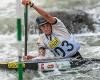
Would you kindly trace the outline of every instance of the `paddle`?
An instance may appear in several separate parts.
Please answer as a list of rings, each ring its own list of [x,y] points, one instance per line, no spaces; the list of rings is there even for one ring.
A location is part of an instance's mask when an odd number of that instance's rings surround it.
[[[27,47],[28,35],[28,5],[26,4],[24,8],[24,19],[25,31],[25,45],[24,52],[25,50],[24,55],[25,56],[27,56]],[[27,1],[29,0],[25,0]],[[30,1],[31,3],[31,0]]]
[[[28,39],[27,32],[28,20],[28,5],[25,5],[24,12],[24,18],[25,30],[25,56],[27,56],[27,41]]]
[[[17,0],[17,8],[16,6],[17,14],[17,23],[16,21],[17,25],[17,33],[18,47],[18,55],[19,53],[18,57],[19,55],[18,62],[18,80],[23,80],[23,67],[21,59],[22,61],[22,38],[21,25],[21,15],[20,17],[21,11],[21,4],[20,0]]]

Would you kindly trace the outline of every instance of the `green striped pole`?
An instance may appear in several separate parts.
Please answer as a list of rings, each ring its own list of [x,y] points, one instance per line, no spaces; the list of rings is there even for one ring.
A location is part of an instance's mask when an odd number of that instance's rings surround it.
[[[18,52],[19,56],[18,61],[18,80],[23,80],[23,69],[22,60],[21,62],[22,58],[22,38],[21,25],[21,15],[20,17],[21,13],[21,9],[20,11],[21,7],[21,1],[20,0],[16,0],[17,4],[17,9],[16,7],[17,15],[17,33],[18,47]]]

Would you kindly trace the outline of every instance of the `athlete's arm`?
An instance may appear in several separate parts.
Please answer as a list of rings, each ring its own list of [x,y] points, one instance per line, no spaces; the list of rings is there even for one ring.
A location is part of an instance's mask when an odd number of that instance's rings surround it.
[[[56,18],[52,16],[41,8],[36,6],[35,3],[32,7],[42,16],[50,23],[53,24],[56,22]]]
[[[22,0],[22,4],[27,5],[29,5],[33,8],[42,16],[50,23],[52,24],[56,22],[56,18],[52,16],[45,11],[41,8],[37,6],[33,3],[30,3],[30,0]]]

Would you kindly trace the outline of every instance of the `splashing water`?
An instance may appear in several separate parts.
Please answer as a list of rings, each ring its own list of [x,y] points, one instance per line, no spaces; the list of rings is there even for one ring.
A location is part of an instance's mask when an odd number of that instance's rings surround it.
[[[6,24],[5,20],[1,20],[4,18],[11,18],[16,16],[16,8],[15,10],[16,5],[15,0],[3,0],[1,1],[0,10],[0,23],[4,24],[2,25],[0,25],[0,31],[4,31],[4,34],[3,34],[0,32],[0,62],[5,61],[16,61],[18,57],[17,47],[16,32],[10,29],[16,27],[11,25],[16,23],[12,21],[9,23],[9,26],[7,25]],[[33,71],[27,70],[25,71],[23,77],[24,75],[24,80],[26,79],[27,80],[100,80],[100,64],[94,63],[92,64],[88,64],[90,65],[85,64],[79,67],[71,69],[66,70],[68,71],[59,72],[58,69],[55,69],[55,72],[42,73],[42,72],[37,71]],[[100,59],[100,33],[88,33],[88,32],[85,34],[75,34],[76,38],[78,39],[81,44],[81,49],[80,51],[82,56],[85,57],[92,58],[96,58]],[[60,1],[55,0],[57,4],[54,4],[53,5],[51,8],[56,9],[62,9],[62,8],[62,6],[59,5],[59,7],[55,6],[58,4],[68,4],[70,5],[67,6],[63,7],[63,8],[67,8],[66,7],[70,8],[74,7],[71,5],[72,3],[75,7],[73,8],[80,9],[78,8],[84,9],[89,13],[91,14],[94,20],[100,24],[100,18],[99,14],[100,10],[100,1],[98,0],[87,0],[88,2],[80,0],[73,0],[67,1],[65,0],[66,3],[63,3],[64,0]],[[18,78],[17,71],[12,71],[4,70],[0,69],[0,80],[18,80]],[[37,52],[37,47],[36,42],[38,35],[36,35],[34,34],[29,36],[28,47],[28,54],[30,54],[32,55]],[[35,3],[44,7],[44,3],[46,6],[46,7],[50,7],[51,6],[54,0],[49,1],[50,4],[46,5],[47,1],[48,0],[42,0],[44,1],[39,0],[37,1],[35,0]],[[99,27],[97,28],[96,32],[99,32],[100,30],[100,25],[98,25],[94,24]],[[78,3],[81,3],[82,5],[82,2],[86,4],[80,7],[79,7],[80,5]],[[6,32],[5,29],[8,30],[9,30],[9,32],[5,33]],[[88,4],[93,4],[91,3],[95,4],[93,6]],[[57,73],[57,75],[52,75],[50,74],[54,74]],[[23,55],[24,53],[24,47],[23,48]],[[12,28],[8,28],[10,26],[12,26]],[[79,5],[77,7],[76,3]],[[87,6],[84,8],[82,7]],[[11,30],[11,33],[8,33],[10,32]],[[23,39],[23,41],[24,44],[24,41]],[[24,36],[23,38],[24,39]]]

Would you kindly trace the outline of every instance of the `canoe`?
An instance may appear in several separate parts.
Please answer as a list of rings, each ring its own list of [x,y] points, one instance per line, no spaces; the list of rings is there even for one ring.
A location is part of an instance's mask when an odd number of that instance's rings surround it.
[[[60,71],[67,70],[67,69],[76,67],[80,66],[84,64],[89,64],[94,62],[98,63],[96,62],[100,62],[100,59],[96,59],[92,58],[93,59],[85,58],[80,60],[78,59],[64,58],[57,58],[53,59],[41,59],[43,60],[38,59],[30,61],[25,62],[24,60],[22,63],[24,71],[26,69],[33,70],[48,71],[55,71],[53,70],[58,69]],[[0,62],[0,69],[13,70],[17,70],[18,68],[18,62]]]

